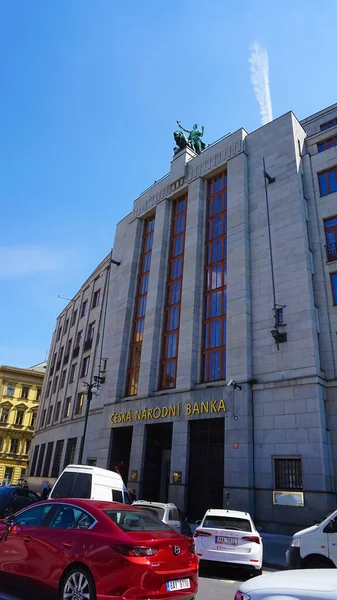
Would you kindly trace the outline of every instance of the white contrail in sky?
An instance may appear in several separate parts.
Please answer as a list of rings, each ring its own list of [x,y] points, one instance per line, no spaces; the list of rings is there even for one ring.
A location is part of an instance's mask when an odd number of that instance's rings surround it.
[[[251,80],[255,94],[257,100],[260,108],[261,122],[264,125],[272,120],[272,106],[269,81],[269,71],[268,54],[265,48],[261,47],[258,43],[254,43],[251,48],[249,60],[250,66]]]

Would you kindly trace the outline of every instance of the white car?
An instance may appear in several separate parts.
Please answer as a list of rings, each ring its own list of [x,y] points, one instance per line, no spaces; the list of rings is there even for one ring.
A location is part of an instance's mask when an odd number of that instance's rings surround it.
[[[320,570],[314,569],[302,570],[284,571],[272,573],[255,578],[242,584],[236,594],[234,600],[336,600],[337,596],[337,572],[333,569],[324,569]]]
[[[195,531],[194,535],[196,548],[196,552],[199,557],[200,561],[209,561],[227,563],[231,565],[250,569],[255,575],[260,575],[262,571],[263,553],[263,547],[262,540],[249,513],[230,510],[216,509],[209,509]]]

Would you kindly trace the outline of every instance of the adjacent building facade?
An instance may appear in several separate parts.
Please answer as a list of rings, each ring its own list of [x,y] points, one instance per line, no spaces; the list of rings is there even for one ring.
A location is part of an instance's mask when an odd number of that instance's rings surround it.
[[[6,366],[0,366],[0,481],[5,481],[7,485],[17,483],[27,475],[28,459],[40,401],[46,363],[42,363],[28,369]]]
[[[119,471],[141,498],[173,501],[193,519],[200,518],[206,508],[222,506],[250,511],[265,528],[288,531],[313,522],[336,507],[337,435],[337,104],[299,122],[292,111],[249,134],[243,128],[209,146],[199,156],[187,147],[172,158],[170,173],[135,200],[132,212],[117,225],[109,277],[101,355],[104,359],[105,380],[99,397],[92,401],[84,450],[84,461]],[[53,368],[58,360],[55,333],[53,341],[31,466],[35,474],[57,475],[59,468],[69,461],[68,446],[73,439],[71,460],[76,460],[84,418],[74,412],[53,422],[45,416],[55,411],[55,402],[47,386],[57,393]],[[65,383],[63,403],[75,394]],[[77,362],[76,357],[69,360],[67,374]]]

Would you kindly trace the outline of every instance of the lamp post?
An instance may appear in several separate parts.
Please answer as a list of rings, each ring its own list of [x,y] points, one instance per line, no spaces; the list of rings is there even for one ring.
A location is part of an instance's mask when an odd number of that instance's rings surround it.
[[[100,392],[100,384],[104,382],[104,378],[98,376],[94,376],[94,383],[83,382],[83,388],[79,391],[87,396],[87,400],[85,414],[84,426],[79,455],[78,463],[82,464],[84,446],[87,428],[90,405],[93,396],[98,396]]]

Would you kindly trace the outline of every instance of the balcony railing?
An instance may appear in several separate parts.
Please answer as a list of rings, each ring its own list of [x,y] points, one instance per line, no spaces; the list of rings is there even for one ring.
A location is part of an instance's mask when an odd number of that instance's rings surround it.
[[[69,353],[64,356],[63,364],[66,365],[68,363],[70,354]]]
[[[90,349],[91,349],[92,345],[92,339],[87,339],[84,343],[84,351],[86,351]]]
[[[325,246],[327,255],[327,261],[329,262],[337,260],[337,245],[336,243],[332,243]]]
[[[81,346],[78,346],[74,348],[73,351],[72,357],[74,358],[78,356],[79,355],[80,347]]]

